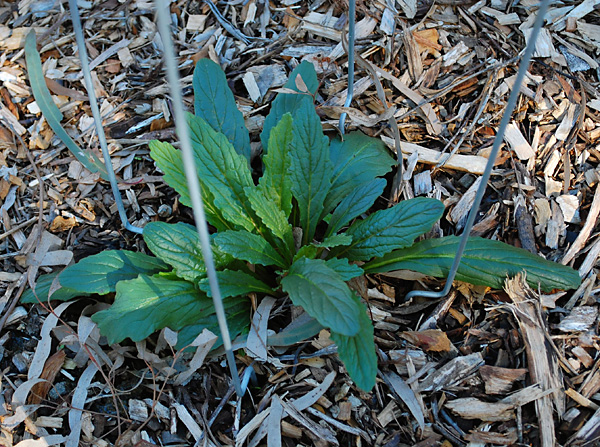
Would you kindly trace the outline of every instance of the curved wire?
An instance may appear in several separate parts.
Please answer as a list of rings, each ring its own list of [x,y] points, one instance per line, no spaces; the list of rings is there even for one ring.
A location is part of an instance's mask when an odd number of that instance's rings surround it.
[[[521,85],[526,73],[531,59],[535,50],[537,37],[544,22],[549,0],[542,0],[535,22],[533,30],[519,66],[518,72],[510,96],[494,141],[493,147],[491,152],[482,177],[481,183],[478,189],[464,228],[455,257],[447,278],[444,288],[439,292],[413,290],[406,295],[407,300],[416,296],[431,298],[440,298],[445,296],[449,292],[458,269],[460,262],[468,241],[469,235],[473,225],[489,180],[493,166],[503,140],[504,132],[511,118],[519,96]]]
[[[142,234],[143,229],[133,225],[129,222],[118,186],[109,151],[107,145],[106,137],[102,125],[102,119],[98,105],[96,95],[93,86],[83,31],[77,4],[77,0],[69,0],[69,7],[77,44],[85,85],[90,102],[90,107],[92,112],[97,133],[112,192],[114,196],[120,219],[125,229],[138,234]]]

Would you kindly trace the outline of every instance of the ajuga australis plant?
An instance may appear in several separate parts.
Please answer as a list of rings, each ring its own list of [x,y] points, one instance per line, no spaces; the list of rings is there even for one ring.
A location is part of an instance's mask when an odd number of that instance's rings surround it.
[[[444,278],[448,272],[459,242],[455,236],[413,242],[429,230],[442,215],[445,206],[436,199],[420,197],[374,212],[365,217],[387,184],[383,177],[395,163],[382,142],[358,132],[331,139],[325,136],[313,102],[318,84],[314,67],[305,61],[295,69],[282,92],[274,100],[262,132],[262,171],[255,182],[250,165],[250,138],[220,66],[208,60],[199,61],[194,72],[195,114],[187,116],[208,222],[215,229],[212,242],[218,277],[231,330],[235,336],[247,330],[249,323],[248,293],[289,298],[294,305],[302,307],[321,327],[327,327],[351,378],[363,390],[370,390],[376,381],[377,361],[372,325],[365,305],[347,283],[351,279],[367,273],[406,269]],[[107,251],[85,258],[59,274],[60,287],[53,292],[51,299],[63,300],[82,295],[116,293],[113,305],[92,317],[111,344],[129,338],[137,342],[165,326],[179,332],[179,346],[187,345],[206,327],[219,334],[196,230],[186,223],[151,222],[144,228],[143,237],[153,256],[123,250]],[[576,288],[580,281],[576,271],[500,242],[473,238],[468,245],[456,279],[501,288],[505,277],[526,270],[529,283],[544,290]],[[190,203],[180,151],[168,143],[153,141],[150,145],[151,155],[167,183],[179,193],[184,206]],[[40,278],[36,291],[41,300],[46,298],[56,275]],[[31,292],[25,295],[25,301],[37,301]]]

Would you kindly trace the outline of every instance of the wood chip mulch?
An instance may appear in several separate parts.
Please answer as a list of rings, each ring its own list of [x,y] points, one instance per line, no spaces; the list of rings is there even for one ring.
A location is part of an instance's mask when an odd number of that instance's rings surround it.
[[[414,288],[438,288],[443,282],[402,272],[370,276],[355,285],[368,300],[376,330],[380,372],[375,390],[365,394],[350,383],[325,331],[312,341],[282,350],[269,349],[268,362],[257,362],[244,350],[238,351],[238,364],[250,380],[248,393],[240,401],[232,393],[223,357],[200,359],[171,351],[164,332],[143,342],[107,346],[88,316],[101,305],[86,299],[49,308],[18,305],[19,295],[42,274],[59,269],[87,255],[116,247],[145,251],[142,238],[122,230],[109,186],[77,162],[48,126],[31,94],[23,50],[25,35],[34,28],[49,89],[64,115],[62,124],[79,145],[100,155],[66,2],[0,0],[0,248],[1,338],[0,445],[34,446],[269,445],[483,446],[488,445],[600,445],[600,350],[598,332],[598,216],[600,212],[600,65],[600,8],[597,0],[553,2],[487,191],[473,234],[501,240],[578,269],[583,282],[578,290],[545,295],[529,288],[520,277],[508,280],[504,291],[457,283],[443,300],[403,299]],[[428,2],[382,0],[357,3],[357,51],[372,69],[357,64],[350,124],[395,146],[387,115],[392,112],[398,121],[406,165],[402,199],[423,195],[442,199],[447,209],[435,235],[458,234],[464,223],[516,75],[518,57],[529,37],[539,2],[497,0]],[[304,59],[314,63],[321,83],[317,103],[326,130],[333,133],[347,93],[347,58],[341,40],[347,24],[347,0],[246,0],[213,2],[193,0],[170,4],[187,108],[192,108],[192,70],[197,59],[209,57],[223,66],[258,151],[258,136],[273,97],[295,65]],[[133,224],[141,226],[152,220],[191,221],[191,211],[181,206],[149,157],[148,140],[175,140],[152,2],[144,0],[79,1],[94,81],[127,211]],[[377,93],[373,73],[381,80],[390,112]]]

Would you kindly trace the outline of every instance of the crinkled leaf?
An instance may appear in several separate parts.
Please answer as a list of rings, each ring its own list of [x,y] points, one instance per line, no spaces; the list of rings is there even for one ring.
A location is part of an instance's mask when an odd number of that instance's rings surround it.
[[[272,233],[275,236],[285,243],[286,253],[294,248],[294,243],[292,231],[292,227],[283,211],[278,207],[276,202],[266,197],[262,189],[254,187],[245,188],[246,195],[253,210],[263,223]]]
[[[180,194],[180,202],[186,206],[191,206],[191,200],[189,194],[181,153],[170,144],[154,140],[149,143],[151,157],[155,162],[157,166],[164,174],[163,178],[167,184]],[[207,221],[219,231],[223,231],[229,229],[233,229],[234,225],[226,221],[220,212],[214,204],[214,197],[207,187],[200,183],[203,202]]]
[[[364,274],[364,270],[357,265],[349,263],[347,259],[343,258],[332,258],[325,261],[328,267],[332,269],[339,274],[341,278],[345,281],[349,281],[353,278],[358,277]]]
[[[368,210],[379,196],[383,193],[386,183],[385,179],[375,179],[356,188],[345,197],[336,208],[331,216],[326,234],[328,236],[335,233],[352,220]]]
[[[100,174],[103,179],[107,180],[108,176],[106,168],[104,164],[92,151],[83,151],[61,125],[63,115],[60,110],[54,102],[46,84],[42,69],[41,59],[36,47],[36,34],[34,30],[31,30],[26,37],[25,46],[25,52],[27,67],[27,71],[33,95],[37,104],[48,124],[57,136],[77,159],[80,162],[91,172]]]
[[[251,152],[249,133],[245,126],[243,115],[238,109],[233,95],[228,85],[225,74],[219,65],[209,59],[201,59],[196,64],[193,77],[194,101],[195,115],[202,118],[217,132],[224,134],[239,154],[244,156],[250,162]]]
[[[227,231],[216,234],[214,238],[216,244],[222,251],[231,255],[235,258],[244,260],[254,264],[258,264],[266,266],[274,265],[282,268],[286,268],[286,262],[278,252],[261,236],[244,231]]]
[[[142,340],[157,330],[167,327],[176,331],[214,312],[212,301],[202,292],[196,289],[192,283],[182,280],[176,281],[158,276],[141,275],[135,279],[127,281],[121,281],[117,284],[114,304],[108,310],[98,311],[91,319],[97,323],[101,333],[107,337],[110,344],[118,343],[127,338],[136,341]]]
[[[190,134],[195,155],[200,183],[210,190],[214,198],[214,203],[226,220],[249,231],[253,230],[257,226],[252,218],[252,214],[244,192],[245,187],[254,186],[247,161],[243,156],[238,154],[224,135],[213,130],[208,123],[201,118],[187,113],[187,121],[190,127]]]
[[[293,136],[292,129],[292,119],[290,114],[285,114],[276,126],[272,129],[269,140],[269,148],[267,153],[263,157],[264,169],[264,173],[259,182],[259,187],[275,204],[285,215],[286,219],[290,216],[292,205],[292,201],[291,182],[289,170],[291,165],[290,148]]]
[[[358,131],[345,135],[343,142],[339,137],[332,140],[330,147],[330,158],[334,168],[331,188],[328,193],[324,206],[324,212],[329,213],[342,200],[358,188],[370,183],[377,177],[385,175],[395,163],[384,144],[380,139],[369,137]]]
[[[250,304],[248,299],[244,298],[224,298],[223,303],[227,317],[227,322],[231,338],[233,339],[242,333],[246,331],[250,323]],[[221,346],[223,343],[216,315],[214,313],[200,318],[190,325],[186,326],[179,331],[176,349],[181,349],[188,345],[201,333],[203,329],[208,329],[219,337],[211,349],[214,350]]]
[[[325,238],[319,245],[321,247],[330,248],[334,248],[340,246],[345,246],[349,245],[352,241],[352,237],[347,234],[336,234],[338,235],[333,235]]]
[[[51,274],[42,275],[37,279],[35,287],[35,293],[29,288],[25,290],[21,297],[20,302],[23,304],[33,304],[38,303],[38,297],[40,302],[44,303],[48,301],[48,296],[53,282],[60,272],[50,273]],[[75,298],[92,294],[65,287],[59,287],[51,296],[51,300],[62,301],[66,301]]]
[[[435,222],[439,220],[444,210],[444,204],[438,200],[420,197],[404,201],[388,209],[377,211],[364,220],[356,222],[345,232],[353,237],[352,245],[332,250],[332,256],[346,257],[352,260],[367,260],[377,256],[381,256],[395,249],[410,246],[414,242],[415,238],[429,231]]]
[[[359,302],[353,298],[353,294],[338,273],[327,265],[324,260],[301,258],[291,266],[288,275],[281,280],[283,290],[289,294],[290,298],[295,305],[300,306],[325,327],[330,327],[333,331],[350,336],[357,334],[360,313],[362,310]]]
[[[374,340],[374,333],[372,324],[362,304],[361,308],[359,325],[360,327],[359,332],[355,335],[350,337],[331,331],[331,338],[336,344],[338,348],[338,355],[343,362],[349,375],[358,387],[367,392],[371,390],[375,384],[377,369],[377,359]]]
[[[257,278],[245,272],[234,270],[217,271],[217,275],[220,291],[223,298],[244,295],[251,292],[266,293],[272,293],[273,289]],[[203,278],[199,284],[199,288],[210,296],[212,296],[209,283],[208,278]]]
[[[143,236],[148,248],[158,257],[174,268],[178,277],[194,282],[206,276],[206,269],[202,255],[200,243],[197,231],[193,226],[183,223],[170,224],[162,222],[151,222],[145,226]],[[216,268],[221,268],[233,260],[230,256],[221,252],[213,246],[213,257]]]
[[[470,237],[457,272],[456,279],[478,285],[484,285],[499,289],[503,287],[505,279],[526,270],[527,281],[533,288],[537,288],[539,283],[541,289],[546,292],[556,288],[565,290],[577,288],[581,281],[577,271],[569,267],[548,261],[525,250],[497,241],[474,237]],[[442,238],[424,240],[411,247],[393,251],[385,256],[373,260],[363,266],[367,273],[384,272],[406,269],[437,277],[447,277],[459,244],[459,238],[454,235]]]
[[[169,266],[157,258],[140,253],[124,250],[110,250],[89,256],[70,266],[61,272],[59,278],[61,286],[83,292],[103,295],[115,291],[118,282],[136,278],[139,274],[152,275],[162,271],[169,270]]]
[[[298,92],[298,94],[288,93],[279,93],[272,104],[271,109],[264,122],[261,138],[263,148],[267,148],[272,130],[286,113],[290,113],[294,117],[295,112],[301,104],[306,102],[313,103],[313,99],[310,95],[301,92],[296,83],[296,77],[301,76],[302,80],[307,87],[311,94],[315,94],[318,87],[318,81],[314,67],[310,62],[304,61],[293,70],[287,82],[284,87]]]
[[[332,166],[329,160],[328,138],[323,135],[320,119],[311,103],[304,103],[299,107],[294,117],[294,127],[291,151],[291,167],[290,176],[292,183],[292,192],[298,204],[300,219],[299,225],[303,230],[303,244],[309,243],[312,239],[323,212],[323,204],[331,185]]]

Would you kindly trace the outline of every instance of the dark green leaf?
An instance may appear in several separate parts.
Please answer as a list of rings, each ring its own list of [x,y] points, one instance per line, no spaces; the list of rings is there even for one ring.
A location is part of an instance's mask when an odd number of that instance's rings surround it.
[[[169,266],[157,258],[140,253],[124,250],[109,250],[84,258],[77,263],[66,268],[59,276],[61,286],[83,292],[103,295],[115,291],[118,281],[135,279],[139,274],[151,275],[162,271],[169,270]]]
[[[216,234],[214,238],[216,244],[222,251],[231,254],[234,258],[244,260],[254,264],[258,264],[266,266],[274,265],[282,268],[286,268],[286,263],[279,253],[262,237],[245,231],[227,231]]]
[[[149,143],[151,157],[155,161],[157,166],[164,174],[164,179],[167,184],[180,194],[180,202],[186,206],[191,206],[191,200],[189,194],[181,153],[170,144],[154,140]],[[233,225],[225,220],[220,212],[214,204],[214,197],[210,191],[201,183],[200,183],[203,202],[207,221],[219,231],[223,231],[229,229],[234,229]]]
[[[312,103],[304,103],[299,107],[294,117],[294,128],[291,154],[291,167],[290,176],[292,183],[292,192],[297,202],[300,216],[300,226],[303,230],[303,243],[308,244],[312,239],[323,212],[323,203],[331,185],[332,166],[329,160],[328,139],[323,134],[321,123]]]
[[[250,274],[241,271],[231,270],[217,271],[217,275],[220,291],[223,298],[244,295],[251,292],[266,293],[272,293],[273,289],[263,282]],[[199,284],[199,288],[206,293],[209,297],[212,296],[209,283],[208,278],[203,278]]]
[[[295,344],[306,340],[318,334],[323,328],[321,324],[306,313],[303,313],[277,334],[271,335],[268,336],[268,346],[291,346]]]
[[[310,93],[314,95],[318,87],[318,81],[314,67],[310,62],[304,61],[293,70],[287,82],[284,87],[298,92],[298,94],[286,93],[279,93],[272,104],[271,109],[264,122],[261,138],[263,148],[267,148],[269,142],[271,130],[278,124],[283,116],[287,113],[291,113],[293,117],[300,104],[306,102],[313,103],[313,98],[308,94],[300,91],[296,82],[296,77],[300,76]]]
[[[21,297],[20,302],[23,304],[34,304],[40,302],[44,303],[48,301],[48,296],[51,287],[55,279],[59,274],[59,272],[55,272],[47,275],[42,275],[37,279],[35,287],[35,293],[29,288],[25,290]],[[85,293],[77,290],[64,287],[58,288],[60,289],[55,290],[51,297],[51,300],[62,301],[67,301],[74,298],[90,295],[90,293]]]
[[[468,242],[455,279],[478,285],[486,285],[494,288],[501,289],[506,278],[514,276],[525,270],[527,274],[527,282],[534,288],[540,287],[544,292],[554,289],[573,289],[578,287],[581,281],[577,271],[565,266],[551,262],[529,252],[498,241],[472,237]],[[451,266],[459,244],[459,237],[449,236],[441,238],[424,240],[411,247],[394,251],[363,266],[367,273],[383,272],[406,269],[437,277],[446,277]]]
[[[248,329],[250,321],[250,309],[249,300],[245,298],[225,298],[223,303],[227,317],[228,328],[232,339],[233,339]],[[201,318],[190,325],[186,326],[179,331],[176,349],[181,349],[188,345],[201,333],[203,329],[208,329],[219,337],[211,349],[215,350],[223,344],[219,326],[215,313]]]
[[[242,155],[250,162],[251,152],[249,133],[245,126],[243,115],[238,109],[233,95],[229,87],[223,70],[215,63],[209,59],[202,59],[197,62],[193,75],[194,107],[196,116],[203,118],[215,131],[224,134],[234,147],[238,154]]]
[[[342,334],[351,336],[356,334],[358,330],[359,316],[362,310],[359,302],[353,298],[353,294],[339,275],[322,260],[302,258],[291,265],[288,275],[283,278],[281,282],[283,290],[288,294],[295,305],[301,306],[322,325]]]
[[[121,281],[117,284],[114,304],[107,310],[97,312],[91,319],[97,323],[102,334],[107,336],[109,344],[119,343],[126,338],[136,341],[142,340],[157,330],[167,327],[176,331],[214,312],[212,300],[195,288],[193,284],[183,280],[175,281],[157,276],[140,275],[137,279],[126,281]]]
[[[36,41],[36,34],[34,30],[31,30],[26,37],[25,46],[25,52],[27,67],[27,71],[33,95],[45,119],[58,138],[62,141],[73,155],[91,172],[100,174],[103,179],[108,180],[108,175],[105,166],[93,152],[89,151],[85,152],[80,148],[62,126],[61,122],[64,116],[54,102],[46,85],[42,69],[41,59],[37,50]]]
[[[440,219],[444,210],[444,204],[438,200],[420,197],[404,201],[391,208],[375,212],[366,219],[355,223],[344,233],[352,236],[353,241],[350,246],[332,250],[332,256],[346,257],[352,260],[367,260],[377,256],[381,256],[395,249],[409,246],[413,243],[415,238],[430,230],[434,223]]]
[[[358,187],[351,192],[340,203],[334,211],[329,222],[329,226],[326,233],[327,236],[334,234],[353,219],[357,217],[368,210],[382,193],[387,182],[383,179],[376,179]]]
[[[170,224],[162,222],[151,222],[145,226],[143,236],[148,248],[158,257],[174,268],[178,276],[194,283],[206,276],[206,269],[202,255],[200,243],[197,231],[193,226],[183,223]],[[213,246],[213,257],[216,268],[220,268],[232,261],[231,257],[221,252]]]
[[[293,136],[292,127],[292,119],[290,114],[285,114],[277,125],[272,129],[269,140],[269,148],[268,153],[263,156],[264,170],[263,176],[259,179],[259,188],[274,202],[276,206],[284,212],[286,219],[291,215],[292,204],[291,181],[289,171],[291,165],[290,148]]]
[[[364,271],[360,267],[355,264],[349,263],[347,259],[341,258],[334,258],[326,260],[327,266],[339,274],[344,281],[348,281],[355,277],[363,275]]]
[[[375,384],[377,369],[377,357],[375,348],[373,326],[362,304],[361,305],[360,319],[359,323],[360,329],[356,335],[350,337],[336,333],[332,330],[331,338],[336,344],[338,348],[338,355],[343,362],[350,376],[358,387],[367,392],[371,390]]]
[[[199,180],[212,194],[214,198],[214,203],[226,220],[250,231],[256,228],[244,191],[246,187],[254,186],[247,160],[236,152],[232,145],[223,134],[215,132],[203,119],[187,113],[187,120],[190,127],[191,138],[197,165]]]
[[[292,227],[283,211],[278,206],[276,202],[266,197],[262,188],[250,187],[244,190],[253,210],[263,223],[272,233],[275,236],[285,243],[286,251],[292,250],[294,246]]]
[[[367,136],[358,131],[345,135],[342,142],[338,137],[332,141],[330,147],[330,155],[334,170],[332,178],[332,185],[324,204],[324,212],[329,213],[342,200],[358,188],[370,183],[377,177],[382,176],[389,172],[395,161],[389,154],[387,149],[381,140]]]

